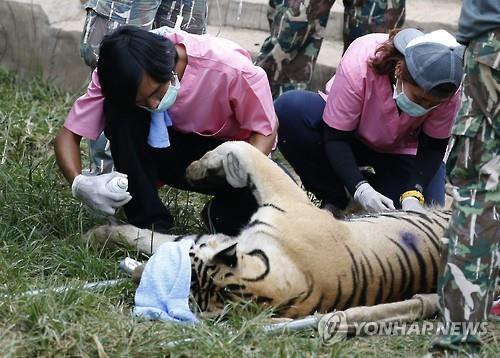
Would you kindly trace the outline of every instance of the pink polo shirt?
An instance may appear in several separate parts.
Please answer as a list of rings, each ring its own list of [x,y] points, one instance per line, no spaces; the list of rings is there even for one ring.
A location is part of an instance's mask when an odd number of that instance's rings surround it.
[[[369,147],[378,152],[400,154],[415,154],[417,149],[419,131],[423,130],[425,134],[435,138],[446,138],[450,136],[452,124],[459,108],[460,90],[448,100],[421,117],[411,117],[403,112],[399,113],[393,96],[393,87],[387,75],[378,75],[368,66],[368,60],[373,56],[378,45],[387,40],[389,35],[376,33],[364,36],[359,38],[352,43],[344,55],[338,67],[335,75],[326,85],[326,94],[319,93],[326,101],[326,105],[323,115],[323,120],[331,127],[339,130],[350,131],[355,130],[358,138]]]
[[[253,65],[249,53],[231,41],[208,35],[193,35],[185,33],[173,33],[163,35],[175,43],[183,44],[186,48],[188,63],[180,83],[180,87],[175,104],[169,109],[174,129],[184,133],[195,133],[223,140],[247,140],[253,131],[267,136],[272,133],[277,122],[271,93],[266,74],[261,68]],[[96,139],[103,130],[105,123],[103,112],[103,104],[104,98],[101,92],[97,71],[94,71],[86,93],[76,100],[67,117],[64,125],[68,130],[87,138]]]

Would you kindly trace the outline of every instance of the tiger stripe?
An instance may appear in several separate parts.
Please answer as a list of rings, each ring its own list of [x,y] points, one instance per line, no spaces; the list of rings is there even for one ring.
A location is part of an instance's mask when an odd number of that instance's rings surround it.
[[[270,203],[264,203],[266,204],[262,204],[261,207],[267,207],[272,208],[282,213],[286,213],[286,210],[285,210],[278,206],[274,204]]]
[[[368,305],[402,300],[415,293],[435,290],[440,259],[440,241],[450,215],[448,211],[431,210],[424,214],[397,211],[365,215],[338,221],[328,212],[313,205],[305,192],[260,152],[246,142],[229,141],[222,144],[188,167],[187,176],[195,182],[216,175],[252,189],[259,207],[240,234],[232,237],[220,234],[183,236],[163,235],[129,225],[107,228],[100,231],[104,242],[111,234],[115,242],[124,242],[144,252],[150,253],[164,242],[191,239],[195,242],[190,254],[192,266],[192,293],[201,309],[214,312],[223,308],[225,300],[253,300],[273,306],[284,316],[302,316],[317,310],[321,311],[347,308],[361,304]]]

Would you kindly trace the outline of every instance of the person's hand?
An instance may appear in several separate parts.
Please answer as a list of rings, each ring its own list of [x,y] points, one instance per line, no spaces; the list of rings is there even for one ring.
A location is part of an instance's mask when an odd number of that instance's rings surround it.
[[[354,194],[354,199],[361,204],[364,209],[369,212],[380,212],[384,211],[395,210],[395,208],[392,200],[383,195],[378,192],[368,183],[362,183],[356,190]]]
[[[115,171],[111,173],[94,176],[86,176],[81,174],[75,177],[72,186],[72,192],[73,196],[81,200],[89,206],[94,209],[110,215],[114,215],[117,208],[122,206],[129,202],[132,198],[128,191],[117,193],[110,190],[107,185],[113,178],[118,177],[126,178],[126,175]]]
[[[425,208],[421,205],[419,200],[415,197],[407,197],[401,201],[401,205],[403,210],[406,211],[412,211],[421,213],[425,213],[426,212]]]

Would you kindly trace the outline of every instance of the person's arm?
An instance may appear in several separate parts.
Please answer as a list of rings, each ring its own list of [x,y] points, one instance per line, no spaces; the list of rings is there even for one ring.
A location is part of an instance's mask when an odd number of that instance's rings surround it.
[[[414,190],[416,189],[420,191],[425,187],[435,174],[442,162],[444,157],[449,138],[445,138],[443,139],[430,137],[423,132],[420,133],[418,147],[415,162],[415,166],[407,186],[407,190]]]
[[[229,87],[229,95],[230,105],[233,111],[235,118],[243,132],[247,131],[251,133],[245,140],[265,154],[268,155],[274,147],[276,140],[278,124],[278,120],[274,109],[273,100],[266,73],[259,67],[253,65],[245,67],[245,70],[234,76],[232,82]]]
[[[357,185],[365,179],[358,167],[350,144],[354,136],[355,130],[351,131],[344,131],[333,128],[325,124],[323,134],[325,151],[330,164],[335,173],[341,180],[351,194],[354,195]]]
[[[423,211],[423,206],[425,198],[422,194],[423,190],[435,174],[442,162],[448,142],[448,138],[443,139],[430,137],[422,131],[419,137],[419,142],[416,155],[414,168],[407,185],[406,191],[401,195],[401,205],[404,210]]]
[[[81,175],[81,163],[80,148],[81,136],[73,132],[62,126],[55,139],[54,148],[57,162],[62,173],[71,185],[71,189],[73,196],[83,201],[92,208],[113,216],[116,209],[124,205],[132,199],[128,191],[112,192],[109,186],[110,181],[120,178],[126,179],[126,175],[115,171],[115,172],[94,176],[89,176]]]
[[[358,167],[351,147],[351,142],[354,137],[355,130],[349,131],[343,131],[325,125],[323,135],[325,151],[332,169],[341,180],[356,201],[358,201],[365,210],[375,212],[393,210],[394,206],[392,200],[379,193],[365,180]]]
[[[75,177],[81,174],[81,167],[80,144],[82,137],[77,134],[72,132],[65,127],[61,127],[55,139],[54,148],[57,163],[64,176],[71,185]]]
[[[277,135],[278,123],[276,125],[272,133],[266,136],[257,132],[253,132],[250,137],[248,141],[249,143],[258,149],[267,156],[271,152],[275,144]]]

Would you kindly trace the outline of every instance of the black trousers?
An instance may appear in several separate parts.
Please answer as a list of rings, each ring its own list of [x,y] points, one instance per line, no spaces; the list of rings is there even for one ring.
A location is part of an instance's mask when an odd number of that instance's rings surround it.
[[[213,184],[209,187],[200,188],[194,187],[185,180],[185,170],[191,162],[200,158],[207,152],[218,146],[223,141],[194,134],[184,134],[169,128],[169,137],[171,145],[167,148],[153,148],[147,144],[150,122],[150,113],[138,107],[120,108],[105,99],[104,106],[104,113],[106,118],[105,135],[109,139],[116,170],[128,175],[129,189],[132,199],[124,208],[129,223],[142,228],[151,228],[159,232],[167,232],[173,225],[173,217],[158,196],[157,183],[161,182],[175,188],[213,195],[210,213],[217,231],[230,235],[236,235],[243,226],[247,224],[251,215],[257,210],[257,204],[251,192],[247,188],[235,189],[225,182]]]

